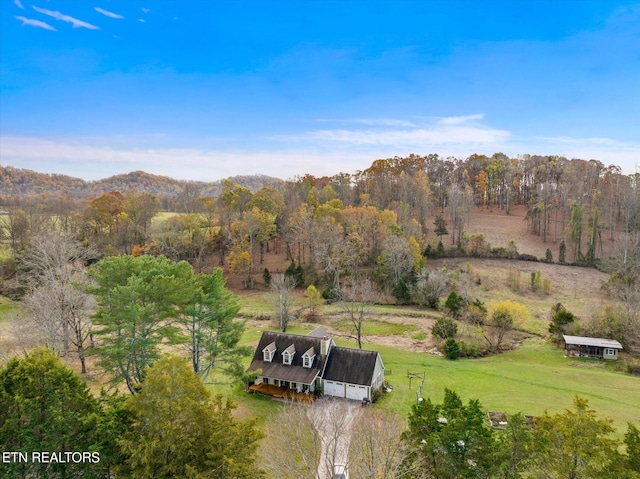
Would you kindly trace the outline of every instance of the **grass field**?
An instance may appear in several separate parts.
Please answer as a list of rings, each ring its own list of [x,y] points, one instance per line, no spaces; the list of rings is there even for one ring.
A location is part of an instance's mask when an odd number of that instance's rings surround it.
[[[445,388],[454,389],[464,400],[478,398],[486,410],[505,411],[511,413],[521,412],[538,416],[546,410],[553,414],[572,407],[574,394],[587,398],[600,417],[612,418],[619,435],[625,434],[627,422],[640,423],[640,379],[614,370],[615,365],[596,360],[569,359],[564,357],[563,350],[536,338],[525,341],[520,349],[497,356],[471,360],[450,361],[431,355],[371,344],[366,345],[366,349],[376,349],[381,353],[386,369],[386,379],[394,386],[394,390],[383,397],[374,407],[397,412],[406,417],[415,399],[421,380],[413,377],[410,390],[407,373],[426,374],[421,396],[439,402],[443,400]],[[266,417],[277,410],[279,403],[245,393],[238,386],[213,389],[229,395],[241,405],[240,410],[247,416]],[[247,330],[243,339],[244,344],[255,346],[263,329],[252,328]],[[337,339],[338,345],[354,347],[353,342]],[[294,333],[305,334],[309,328],[291,328]]]

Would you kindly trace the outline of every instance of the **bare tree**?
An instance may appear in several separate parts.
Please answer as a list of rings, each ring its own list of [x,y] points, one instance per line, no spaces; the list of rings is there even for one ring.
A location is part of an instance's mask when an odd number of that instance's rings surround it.
[[[430,271],[425,268],[418,270],[416,283],[412,290],[412,296],[414,301],[421,307],[437,308],[440,296],[446,291],[449,281],[447,270],[444,268],[434,271]]]
[[[18,257],[18,268],[20,279],[28,285],[30,292],[25,301],[28,309],[31,313],[36,324],[43,334],[48,345],[63,353],[67,353],[73,348],[78,355],[82,368],[82,372],[86,373],[85,353],[91,326],[89,316],[92,306],[90,295],[83,290],[88,282],[84,272],[85,261],[96,257],[95,252],[82,246],[71,234],[53,234],[34,236],[29,245]]]
[[[375,287],[368,278],[352,276],[342,288],[340,292],[341,298],[341,310],[346,315],[353,329],[350,338],[356,340],[358,348],[362,349],[363,327],[364,323],[370,312],[374,301],[375,293]]]
[[[314,421],[314,416],[309,408],[295,404],[288,404],[283,406],[278,414],[273,416],[266,424],[264,430],[267,437],[262,442],[261,454],[263,458],[262,465],[269,477],[276,477],[284,479],[317,479],[317,474],[321,459],[322,449],[322,442]]]
[[[289,323],[293,318],[293,313],[292,309],[295,302],[295,297],[291,294],[296,285],[296,280],[291,276],[283,274],[277,274],[272,276],[270,285],[272,292],[272,298],[275,309],[275,318],[278,323],[279,327],[282,332],[286,332]]]
[[[262,446],[263,466],[268,476],[286,479],[323,479],[333,477],[334,468],[338,464],[348,465],[349,457],[349,443],[354,422],[361,409],[358,403],[333,400],[325,398],[309,406],[290,404],[283,407],[278,414],[266,424],[265,431],[267,436]]]
[[[402,440],[402,434],[406,426],[403,421],[398,415],[374,409],[367,408],[360,415],[355,424],[351,438],[349,450],[349,457],[350,471],[353,476],[364,479],[398,479],[410,477],[406,462],[409,454],[408,444]]]

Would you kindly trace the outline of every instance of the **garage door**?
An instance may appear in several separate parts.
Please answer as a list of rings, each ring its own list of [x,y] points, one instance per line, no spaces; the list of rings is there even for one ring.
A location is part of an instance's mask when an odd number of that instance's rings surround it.
[[[346,390],[346,396],[348,399],[361,400],[368,397],[367,390],[367,386],[359,386],[348,384]]]
[[[329,381],[325,381],[324,386],[324,394],[327,395],[341,397],[345,397],[345,384],[340,382]]]

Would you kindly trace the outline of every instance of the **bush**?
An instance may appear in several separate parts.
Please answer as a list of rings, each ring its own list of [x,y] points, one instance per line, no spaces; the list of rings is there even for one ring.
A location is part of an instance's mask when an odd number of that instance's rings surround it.
[[[338,294],[334,287],[331,285],[327,285],[322,292],[322,298],[329,302],[333,302],[338,300]]]
[[[405,304],[411,301],[411,296],[409,288],[404,279],[400,278],[394,287],[391,293],[396,299],[399,304]]]
[[[548,264],[549,263],[553,262],[553,255],[551,250],[549,249],[551,248],[547,248],[545,254],[545,260]]]
[[[439,318],[431,329],[432,334],[437,337],[441,339],[445,339],[452,338],[456,335],[457,331],[457,325],[451,318],[445,317]]]
[[[271,276],[269,271],[268,268],[265,267],[263,271],[263,275],[262,275],[264,283],[266,286],[270,286],[271,280]]]
[[[444,354],[447,359],[453,360],[457,360],[460,355],[460,348],[457,341],[452,338],[448,338],[444,345]]]
[[[483,351],[477,345],[465,342],[466,341],[461,341],[458,343],[459,349],[459,357],[466,358],[477,358],[483,356]]]
[[[466,305],[463,297],[459,295],[454,291],[451,291],[444,304],[445,308],[449,310],[452,316],[456,319],[460,317],[462,308]]]

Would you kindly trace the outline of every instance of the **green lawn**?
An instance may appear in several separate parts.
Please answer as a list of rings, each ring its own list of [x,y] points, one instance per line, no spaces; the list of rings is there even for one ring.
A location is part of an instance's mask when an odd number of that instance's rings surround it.
[[[377,320],[364,321],[362,330],[364,336],[373,335],[377,336],[400,335],[407,333],[416,331],[419,327],[414,324],[399,323]],[[354,328],[352,323],[347,318],[330,324],[340,332],[353,332]]]
[[[454,389],[464,400],[478,398],[486,410],[506,411],[512,413],[521,412],[539,416],[545,409],[554,414],[572,406],[574,394],[587,398],[591,407],[596,410],[599,416],[612,418],[619,434],[624,434],[627,422],[640,423],[640,379],[614,370],[611,364],[595,360],[564,359],[562,350],[537,338],[525,341],[520,349],[497,356],[479,359],[451,361],[428,354],[411,352],[390,347],[367,344],[365,349],[376,349],[381,353],[386,369],[386,379],[394,386],[394,390],[382,398],[374,407],[396,411],[405,417],[416,398],[416,392],[421,380],[414,378],[410,390],[407,372],[420,374],[425,373],[425,381],[421,396],[430,398],[437,403],[442,401],[445,388]],[[244,393],[240,388],[227,388],[224,392],[230,395],[245,408],[253,414],[263,417],[274,412],[280,404]],[[255,345],[264,329],[270,326],[265,322],[264,328],[247,330],[243,339],[244,344]],[[338,345],[354,347],[354,342],[336,338]],[[296,327],[289,332],[304,334],[309,330]]]
[[[438,402],[442,401],[445,388],[454,389],[463,399],[478,398],[486,410],[517,412],[538,415],[547,409],[551,414],[572,407],[572,398],[577,394],[588,399],[590,405],[600,416],[612,418],[619,433],[626,431],[626,422],[640,422],[640,378],[613,371],[599,360],[580,360],[564,358],[563,351],[538,339],[526,340],[520,349],[497,356],[479,359],[451,361],[425,354],[415,353],[382,346],[375,347],[381,354],[387,370],[392,370],[386,377],[394,387],[394,391],[385,396],[376,407],[394,410],[404,415],[416,397],[416,387],[420,380],[413,378],[411,391],[407,372],[425,374],[425,382],[422,395]]]

